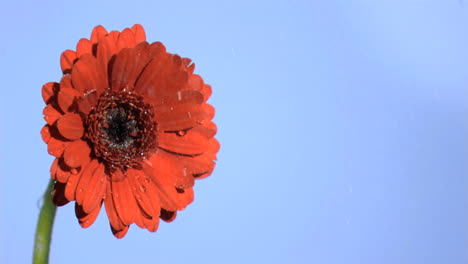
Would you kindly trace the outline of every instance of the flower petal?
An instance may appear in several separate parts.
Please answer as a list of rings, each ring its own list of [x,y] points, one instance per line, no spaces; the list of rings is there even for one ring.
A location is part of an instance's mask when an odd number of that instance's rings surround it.
[[[99,164],[98,160],[94,159],[89,163],[89,164],[82,169],[82,172],[79,180],[77,185],[75,197],[76,201],[81,205],[83,205],[85,198],[88,194],[93,192],[96,185],[89,185],[92,180],[93,176],[95,172],[99,166],[104,166]]]
[[[155,117],[156,121],[158,124],[158,129],[164,131],[174,131],[185,130],[195,126],[201,123],[205,119],[207,114],[201,105],[187,104],[185,105],[180,105],[172,107],[170,106],[161,106],[155,107],[156,116]]]
[[[136,43],[138,43],[142,42],[146,40],[146,36],[144,28],[139,24],[136,24],[132,26],[130,30],[133,32]]]
[[[99,25],[95,27],[94,27],[93,31],[92,31],[90,39],[92,43],[96,43],[102,38],[107,35],[108,32],[107,31],[103,26]]]
[[[65,184],[64,183],[56,182],[54,188],[52,192],[52,200],[54,204],[58,206],[62,206],[70,202],[64,195]]]
[[[63,87],[59,92],[57,97],[59,106],[63,112],[66,112],[70,110],[70,108],[75,101],[75,98],[78,98],[81,94],[76,90],[72,88],[67,87]]]
[[[60,61],[61,68],[63,73],[68,73],[72,68],[77,59],[77,56],[75,51],[71,50],[66,50],[61,54]]]
[[[49,154],[53,156],[58,157],[62,156],[64,150],[68,143],[69,142],[65,142],[52,136],[49,140],[47,148]]]
[[[74,140],[78,139],[82,137],[84,133],[84,130],[83,121],[79,114],[72,113],[67,113],[61,117],[57,122],[57,128],[61,135],[70,140]]]
[[[79,221],[79,223],[82,228],[87,228],[93,224],[99,214],[101,207],[102,203],[102,199],[101,201],[98,205],[92,212],[88,213],[84,211],[82,206],[77,203],[75,203],[75,214]]]
[[[67,165],[72,168],[77,168],[83,165],[88,163],[90,159],[90,154],[91,150],[87,143],[88,142],[86,142],[82,140],[76,140],[67,145],[66,149],[65,147],[64,154],[63,153],[64,160]]]
[[[126,176],[123,180],[119,181],[111,181],[112,197],[115,207],[117,214],[121,220],[124,225],[129,225],[135,222],[137,215],[137,209],[138,211],[137,205],[128,181]]]
[[[45,103],[48,104],[50,103],[50,99],[54,96],[59,89],[60,88],[58,83],[54,82],[50,82],[43,85],[42,90],[42,96]]]
[[[110,61],[112,57],[113,56],[118,53],[119,50],[117,49],[116,40],[119,34],[118,32],[114,31],[111,32],[101,39],[97,45],[97,55],[96,55],[98,66],[101,72],[107,74],[104,76],[107,76],[108,72],[108,66]],[[106,86],[107,88],[108,84],[106,81]]]
[[[54,124],[62,115],[52,104],[48,104],[43,110],[44,120],[50,125]]]
[[[51,137],[50,131],[50,127],[49,125],[45,125],[41,130],[41,136],[44,142],[47,143],[48,143]]]
[[[131,185],[133,192],[134,197],[138,204],[141,209],[147,216],[159,218],[158,217],[160,209],[160,202],[158,194],[158,190],[155,185],[153,181],[148,177],[140,170],[129,169],[127,172],[128,183]]]
[[[152,232],[156,232],[159,226],[159,217],[157,216],[155,216],[150,219],[148,218],[142,217],[142,220],[144,224],[144,226],[148,231]]]
[[[127,48],[123,49],[116,55],[115,60],[112,66],[111,72],[110,85],[113,90],[121,90],[127,87],[133,88],[138,77],[149,62],[151,58],[149,56],[149,45],[146,41],[138,45],[134,48]]]
[[[101,163],[93,173],[90,179],[85,188],[86,188],[82,205],[84,212],[91,213],[102,201],[104,197],[106,188],[106,179],[105,168]],[[80,185],[77,187],[80,188]]]
[[[124,225],[117,214],[115,206],[113,200],[112,196],[111,183],[110,181],[107,181],[106,194],[104,201],[106,211],[111,227],[111,229],[113,233],[117,238],[121,238],[125,236],[125,235],[128,230],[128,226]]]
[[[92,54],[92,44],[90,40],[83,38],[78,41],[76,48],[76,55],[79,59],[83,54],[89,53],[90,54]]]
[[[208,144],[207,146],[208,141],[213,135],[213,131],[207,127],[201,126],[197,126],[193,128],[182,134],[178,133],[159,133],[158,139],[159,147],[174,153],[188,155],[198,155],[203,153],[207,150]]]
[[[77,174],[71,174],[67,181],[65,189],[65,196],[68,200],[72,201],[75,200],[76,189],[77,185],[82,173],[83,169]]]
[[[136,45],[135,37],[132,31],[128,28],[125,28],[119,35],[117,41],[117,47],[119,51],[124,48],[128,47],[132,47]]]
[[[50,169],[51,174],[52,178],[59,182],[64,183],[66,183],[70,175],[71,175],[70,168],[66,166],[63,161],[64,160],[56,158],[53,163]]]
[[[84,94],[93,91],[101,92],[108,87],[107,82],[107,74],[98,66],[98,62],[94,56],[90,54],[83,54],[75,64],[73,67],[71,75],[72,79],[73,86],[78,90]]]

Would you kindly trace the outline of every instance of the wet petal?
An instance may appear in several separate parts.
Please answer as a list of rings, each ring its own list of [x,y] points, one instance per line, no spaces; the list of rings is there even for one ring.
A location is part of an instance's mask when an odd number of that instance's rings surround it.
[[[54,137],[51,137],[49,140],[47,148],[49,154],[53,156],[58,157],[62,156],[64,150],[68,143]]]
[[[93,159],[89,164],[82,169],[82,171],[76,190],[76,201],[81,205],[83,205],[85,198],[89,193],[93,193],[94,189],[91,187],[97,187],[94,185],[90,185],[90,183],[94,175],[97,168],[101,166],[97,160]]]
[[[117,238],[121,238],[125,236],[125,235],[128,230],[128,226],[124,225],[117,214],[115,206],[113,200],[112,196],[111,183],[110,181],[107,182],[106,193],[106,197],[104,200],[105,207],[106,211],[111,227],[111,229],[113,233]]]
[[[121,181],[111,181],[112,197],[117,214],[121,220],[124,225],[129,225],[135,222],[137,215],[137,205],[128,181],[126,177]]]
[[[158,190],[155,185],[154,182],[141,171],[139,170],[129,169],[127,172],[128,182],[132,189],[134,197],[137,202],[139,206],[144,212],[147,216],[159,218],[158,217],[160,209],[160,203],[158,194]]]
[[[106,179],[105,168],[101,163],[96,169],[93,173],[87,184],[85,188],[83,203],[82,202],[83,211],[87,213],[91,213],[102,201],[104,197],[106,188]],[[80,183],[78,187],[80,189]]]

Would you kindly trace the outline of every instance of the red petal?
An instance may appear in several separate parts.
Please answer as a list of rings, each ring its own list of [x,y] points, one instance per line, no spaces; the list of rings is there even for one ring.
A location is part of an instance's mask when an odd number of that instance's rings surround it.
[[[195,155],[204,153],[208,147],[207,143],[210,138],[213,137],[213,131],[209,128],[202,126],[197,126],[193,128],[188,130],[185,134],[181,136],[177,133],[160,133],[158,139],[160,147],[175,153],[189,155]]]
[[[78,44],[77,42],[76,52],[76,56],[81,59],[80,57],[84,54],[88,53],[91,54],[92,54],[92,44],[90,40],[83,38],[79,40]]]
[[[77,140],[72,142],[65,148],[63,156],[64,156],[64,160],[67,165],[72,168],[77,168],[83,165],[88,163],[90,159],[90,152],[91,152],[90,148],[86,142],[82,140]]]
[[[92,43],[96,43],[102,38],[107,35],[108,32],[107,31],[103,26],[99,25],[95,27],[92,32],[91,35],[90,39]]]
[[[61,54],[60,61],[61,68],[64,73],[65,73],[71,70],[73,66],[74,63],[76,62],[77,58],[76,52],[72,50],[66,50]]]
[[[91,91],[96,91],[101,92],[108,87],[107,82],[107,76],[98,65],[98,62],[94,56],[90,54],[83,54],[74,66],[71,74],[73,86],[78,90],[84,94],[85,94]]]
[[[124,225],[118,216],[116,212],[116,210],[112,197],[111,182],[109,181],[108,180],[106,190],[106,195],[104,201],[106,211],[111,227],[111,229],[113,233],[117,238],[121,238],[125,235],[128,230],[128,226]]]
[[[50,131],[50,127],[49,125],[45,125],[41,130],[41,136],[44,142],[47,143],[48,143],[51,137]]]
[[[48,146],[48,153],[53,156],[58,157],[59,157],[62,155],[65,148],[68,143],[61,140],[54,138],[56,137],[52,137],[49,139]]]
[[[158,129],[164,131],[176,131],[188,129],[202,123],[202,122],[206,117],[207,113],[206,112],[201,105],[195,105],[189,102],[189,104],[174,106],[175,107],[160,105],[162,106],[155,107],[156,116],[155,117],[156,121],[158,124]]]
[[[145,66],[149,63],[150,59],[149,54],[149,45],[146,41],[138,45],[134,48],[126,48],[121,50],[116,56],[111,71],[111,88],[114,90],[121,90],[127,86],[132,90],[138,77],[141,73]]]
[[[121,181],[111,181],[112,194],[112,198],[116,209],[117,214],[121,220],[124,225],[129,225],[135,222],[137,216],[137,212],[138,208],[128,181],[126,177]]]
[[[61,117],[57,122],[57,127],[60,134],[66,138],[71,140],[75,140],[81,138],[83,135],[84,131],[83,122],[80,116],[80,115],[73,113],[67,113]]]
[[[145,227],[148,231],[152,232],[156,232],[159,226],[159,217],[157,216],[155,216],[150,219],[142,217],[142,220]]]
[[[65,196],[68,200],[72,201],[75,200],[76,188],[79,180],[81,176],[81,173],[77,174],[71,174],[67,181],[65,191]],[[83,170],[82,168],[81,172]]]
[[[81,206],[77,203],[75,203],[75,214],[79,221],[80,226],[83,228],[87,228],[93,224],[99,214],[101,207],[102,203],[102,199],[101,201],[97,207],[91,212],[90,213],[86,213]]]
[[[158,218],[159,213],[160,209],[160,203],[158,193],[159,192],[154,183],[154,182],[141,171],[139,170],[129,169],[127,172],[128,181],[132,188],[134,196],[139,206],[144,212],[148,216]]]
[[[135,39],[136,43],[142,42],[146,40],[146,36],[144,28],[139,24],[136,24],[132,26],[131,31],[133,32]]]
[[[62,183],[66,183],[70,175],[71,175],[70,168],[65,165],[62,159],[60,159],[56,158],[53,163],[50,170],[52,178]]]
[[[64,195],[65,184],[64,183],[56,182],[54,188],[52,192],[52,199],[55,205],[60,206],[62,206],[68,203],[69,202]]]
[[[96,187],[94,186],[89,186],[90,181],[91,181],[94,174],[98,167],[104,165],[100,165],[98,161],[94,158],[88,165],[83,168],[82,167],[82,171],[76,190],[76,201],[82,206],[85,199],[85,198],[89,193],[90,191],[94,191],[91,187]],[[90,190],[87,189],[89,188]]]
[[[66,112],[70,110],[70,106],[74,103],[75,99],[81,95],[78,91],[72,88],[67,87],[63,87],[59,92],[57,97],[58,99],[58,103],[60,107],[63,112]]]
[[[50,125],[54,124],[62,115],[52,104],[48,104],[43,110],[44,120]]]
[[[120,33],[118,38],[117,41],[117,45],[118,51],[119,51],[124,48],[128,47],[132,47],[136,45],[135,37],[132,31],[128,28],[126,28]]]
[[[96,56],[100,72],[106,73],[106,77],[107,76],[108,70],[108,65],[113,55],[115,55],[118,51],[115,39],[118,37],[119,32],[113,31],[107,35],[100,40],[97,47],[97,56]],[[108,83],[106,79],[106,87],[108,87]]]
[[[47,104],[51,103],[49,101],[55,94],[55,93],[59,88],[59,84],[55,82],[50,82],[43,85],[42,90],[42,96],[45,103]]]
[[[126,234],[128,232],[129,226],[124,226],[124,228],[119,230],[114,228],[111,224],[111,230],[114,236],[119,239],[123,238]]]
[[[101,163],[92,174],[90,179],[85,188],[86,188],[82,205],[84,212],[91,213],[102,201],[104,197],[106,188],[106,179],[105,168]],[[78,187],[80,189],[80,183]]]

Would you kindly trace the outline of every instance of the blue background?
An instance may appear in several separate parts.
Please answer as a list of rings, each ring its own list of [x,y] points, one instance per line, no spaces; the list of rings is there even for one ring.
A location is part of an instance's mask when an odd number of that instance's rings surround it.
[[[157,234],[133,226],[125,238],[117,241],[112,235],[103,209],[95,224],[86,230],[78,226],[72,204],[59,208],[53,235],[51,263],[451,263],[468,263],[468,4],[458,0],[418,0],[222,1],[7,1],[0,8],[1,39],[0,44],[1,115],[0,259],[1,263],[30,263],[40,199],[49,179],[49,169],[52,159],[38,133],[43,125],[41,87],[45,82],[60,80],[59,56],[64,49],[74,49],[78,39],[88,36],[95,25],[101,24],[110,30],[120,30],[139,22],[145,27],[148,41],[162,41],[169,51],[194,59],[197,71],[215,90],[209,102],[217,108],[215,121],[219,128],[218,138],[221,143],[217,166],[212,177],[197,182],[194,202],[171,224],[161,224]]]

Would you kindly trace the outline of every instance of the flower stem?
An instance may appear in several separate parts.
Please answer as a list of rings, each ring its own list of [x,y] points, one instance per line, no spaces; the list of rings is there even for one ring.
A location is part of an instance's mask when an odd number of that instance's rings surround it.
[[[55,184],[55,180],[51,179],[44,194],[43,199],[43,204],[40,212],[36,231],[34,248],[33,259],[33,264],[44,264],[48,263],[50,246],[51,240],[52,229],[56,212],[56,207],[52,201],[52,191]]]

